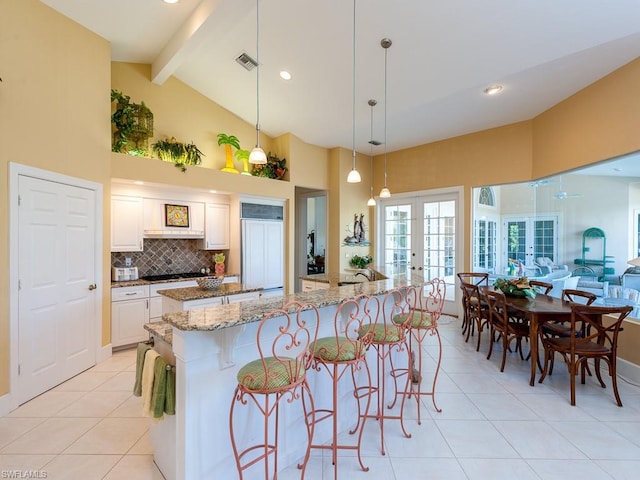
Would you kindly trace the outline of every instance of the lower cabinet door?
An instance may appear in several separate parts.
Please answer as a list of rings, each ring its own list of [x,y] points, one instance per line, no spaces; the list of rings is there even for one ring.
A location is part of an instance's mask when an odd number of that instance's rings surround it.
[[[116,347],[144,341],[148,338],[148,334],[144,328],[144,324],[148,322],[149,316],[149,300],[145,298],[125,301],[112,302],[112,310],[111,314],[112,326],[112,347]]]

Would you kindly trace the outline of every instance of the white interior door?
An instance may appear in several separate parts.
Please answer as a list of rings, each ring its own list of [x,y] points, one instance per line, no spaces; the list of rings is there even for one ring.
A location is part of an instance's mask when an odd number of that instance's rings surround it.
[[[19,281],[18,304],[18,378],[16,395],[20,404],[94,365],[96,361],[96,307],[96,267],[95,262],[96,234],[95,213],[96,191],[21,175],[18,181],[19,200],[18,215],[18,269]]]

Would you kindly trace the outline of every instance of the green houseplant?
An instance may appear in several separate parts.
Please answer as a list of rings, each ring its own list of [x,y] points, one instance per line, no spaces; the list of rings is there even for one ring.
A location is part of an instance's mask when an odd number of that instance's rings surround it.
[[[237,137],[232,135],[228,135],[224,133],[219,133],[217,137],[218,139],[218,145],[220,146],[224,145],[225,149],[225,156],[226,162],[225,167],[221,170],[226,172],[235,173],[239,173],[237,169],[235,169],[233,162],[233,156],[232,147],[239,151],[240,147],[239,141]]]
[[[267,155],[267,164],[259,164],[253,165],[252,174],[256,176],[282,180],[287,170],[286,163],[286,159],[281,159],[276,155],[275,155],[270,152]]]
[[[131,103],[130,97],[117,90],[111,89],[111,102],[115,104],[115,108],[111,116],[112,129],[113,133],[112,142],[112,151],[120,153],[126,153],[141,156],[147,155],[148,151],[148,139],[153,136],[153,114],[143,101],[139,104]]]
[[[372,261],[373,260],[371,255],[360,256],[358,255],[353,255],[350,260],[349,262],[350,266],[354,267],[355,268],[362,269],[367,268],[367,264],[368,266]]]
[[[196,166],[201,164],[203,154],[193,142],[187,144],[176,140],[174,136],[169,139],[160,140],[152,145],[153,152],[163,161],[172,162],[185,173],[187,165]]]

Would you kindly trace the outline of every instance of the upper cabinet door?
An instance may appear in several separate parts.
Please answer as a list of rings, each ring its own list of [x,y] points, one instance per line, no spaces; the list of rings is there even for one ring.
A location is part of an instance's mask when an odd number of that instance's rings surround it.
[[[201,248],[207,250],[228,250],[230,245],[229,236],[229,205],[225,204],[221,204],[207,203],[205,207],[205,237],[201,244]]]
[[[111,199],[111,252],[126,252],[143,251],[143,202],[141,197],[120,196],[114,195]]]

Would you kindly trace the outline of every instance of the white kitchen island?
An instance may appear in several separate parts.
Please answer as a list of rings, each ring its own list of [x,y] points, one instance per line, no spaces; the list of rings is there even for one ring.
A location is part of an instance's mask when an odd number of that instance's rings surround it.
[[[163,315],[163,320],[173,326],[171,347],[176,363],[176,417],[165,416],[164,420],[151,425],[151,437],[156,463],[167,480],[234,479],[238,476],[229,438],[229,411],[234,389],[237,384],[237,372],[244,364],[257,358],[256,333],[259,322],[264,315],[292,301],[317,304],[321,317],[318,336],[331,335],[336,306],[342,301],[360,294],[383,295],[393,289],[423,283],[423,278],[416,276],[412,278],[405,277],[332,288],[274,298],[200,308]],[[302,413],[298,401],[290,405],[283,401],[280,420],[282,424],[279,440],[279,467],[283,468],[293,465],[304,456],[306,445],[306,431],[301,426]],[[243,417],[242,413],[236,417],[236,429],[240,443],[254,443],[262,434],[262,418],[255,410]],[[323,376],[310,373],[309,381],[315,398],[320,401],[331,392],[329,385],[323,383]],[[330,430],[319,424],[314,437],[314,442],[330,439]],[[245,471],[245,479],[263,478],[264,472],[260,466]],[[342,415],[348,426],[354,417]]]

